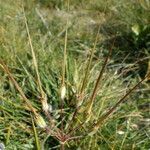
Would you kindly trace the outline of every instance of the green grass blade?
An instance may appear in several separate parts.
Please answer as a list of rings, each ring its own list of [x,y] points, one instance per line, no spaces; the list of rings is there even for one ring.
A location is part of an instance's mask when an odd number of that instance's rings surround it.
[[[34,122],[33,117],[31,115],[32,123],[32,124],[34,135],[36,147],[37,150],[41,150],[40,142],[38,136],[38,135]]]

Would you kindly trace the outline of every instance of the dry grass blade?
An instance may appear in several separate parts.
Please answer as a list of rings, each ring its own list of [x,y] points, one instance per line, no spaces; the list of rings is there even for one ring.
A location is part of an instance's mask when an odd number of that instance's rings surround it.
[[[62,80],[60,93],[60,97],[61,103],[60,101],[61,105],[61,120],[62,118],[61,125],[61,129],[63,132],[63,114],[64,100],[66,92],[65,79],[66,71],[67,57],[67,41],[68,31],[66,27],[65,38],[64,51],[64,55],[62,69]],[[67,28],[68,22],[68,18],[67,21],[66,26]]]
[[[43,111],[47,112],[48,110],[47,98],[45,93],[44,92],[42,88],[42,84],[40,78],[39,72],[38,69],[38,65],[35,54],[33,47],[31,38],[29,30],[27,21],[24,9],[23,8],[24,16],[25,24],[27,33],[30,46],[33,60],[33,63],[34,65],[37,78],[37,81],[41,96],[41,101],[43,109]]]
[[[89,72],[90,67],[92,62],[93,57],[96,47],[98,40],[100,28],[100,24],[99,26],[95,40],[94,45],[92,49],[88,63],[86,68],[84,77],[81,88],[80,94],[83,95],[83,91],[86,85],[87,80]]]
[[[64,50],[64,55],[62,69],[62,78],[61,93],[61,130],[62,134],[61,135],[63,140],[64,136],[64,132],[63,134],[64,130],[64,123],[63,119],[64,115],[63,114],[64,100],[66,92],[65,79],[66,72],[67,58],[67,47],[68,33],[68,17],[67,19],[66,26],[65,35]],[[69,0],[67,0],[67,10],[69,13]],[[61,143],[61,150],[64,150],[64,145],[65,144]]]
[[[47,101],[47,97],[44,91],[43,92],[42,84],[40,78],[39,72],[38,69],[38,65],[35,54],[33,47],[32,42],[30,35],[30,34],[27,21],[24,10],[23,8],[25,22],[26,28],[27,33],[30,46],[33,60],[34,68],[35,66],[35,71],[36,73],[38,86],[40,91],[41,97],[40,99],[42,104],[42,108],[46,116],[51,124],[51,127],[54,127],[55,126],[55,122],[54,118],[51,118],[53,117],[49,114],[48,110],[49,112],[49,107]]]
[[[92,49],[88,63],[86,67],[85,73],[81,87],[80,96],[77,101],[77,108],[74,112],[71,120],[68,127],[68,130],[70,130],[70,127],[76,116],[78,111],[78,107],[82,105],[83,101],[83,97],[81,96],[83,96],[83,92],[86,85],[87,80],[89,72],[89,68],[90,69],[93,57],[96,47],[98,40],[100,29],[100,24],[96,35],[96,36],[93,48]]]
[[[128,100],[124,98],[126,98],[141,84],[146,78],[150,77],[150,72],[147,76],[140,81],[133,87],[119,100],[106,114],[99,118],[97,122],[91,126],[93,126],[93,129],[91,133],[95,133],[106,119],[112,114],[114,113],[114,112],[120,104]]]
[[[144,80],[150,77],[150,72],[147,76],[140,81],[132,88],[115,104],[116,105],[112,107],[106,114],[99,118],[97,122],[93,124],[92,125],[90,131],[89,133],[89,131],[82,135],[87,135],[87,134],[91,136],[91,135],[95,134],[102,125],[105,120],[112,114],[113,114],[116,109],[117,109],[120,104],[128,100],[124,98],[126,98],[141,84]],[[80,125],[73,129],[69,132],[70,135],[75,132],[75,131],[80,129],[83,125],[85,122],[82,122]]]
[[[25,95],[23,91],[16,81],[13,76],[10,72],[8,68],[1,59],[0,64],[2,65],[0,65],[6,74],[8,74],[8,76],[12,82],[15,86],[16,88],[19,92],[22,98],[28,107],[30,111],[36,115],[36,113],[37,115],[36,110],[32,105]]]
[[[85,113],[87,113],[86,116],[85,121],[84,123],[88,122],[91,116],[93,103],[97,93],[98,86],[99,84],[105,69],[108,62],[110,56],[112,52],[112,49],[114,45],[115,39],[113,43],[113,44],[109,51],[109,53],[105,60],[101,70],[100,71],[99,75],[97,80],[93,91],[89,102],[88,102],[86,110],[85,108]],[[71,125],[71,124],[75,118],[78,112],[78,108],[77,108],[74,113],[72,119],[70,123],[69,130]],[[73,129],[72,129],[68,132],[71,133],[76,130],[80,128],[81,126],[82,128],[83,123],[81,123],[77,128]],[[81,107],[82,109],[82,106]]]
[[[97,93],[98,87],[103,75],[105,69],[108,62],[110,56],[112,52],[112,49],[114,45],[115,39],[113,43],[113,44],[109,51],[109,53],[105,60],[101,70],[99,73],[99,76],[98,77],[93,91],[89,102],[88,105],[87,113],[90,115],[92,110],[93,103]]]

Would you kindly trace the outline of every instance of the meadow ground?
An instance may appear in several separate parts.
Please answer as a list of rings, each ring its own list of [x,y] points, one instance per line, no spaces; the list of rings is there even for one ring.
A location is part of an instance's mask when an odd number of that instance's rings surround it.
[[[148,150],[150,143],[150,114],[149,110],[150,94],[150,78],[149,74],[150,70],[150,27],[149,23],[150,13],[150,2],[147,0],[137,0],[133,1],[127,0],[92,0],[36,0],[4,0],[0,0],[0,147],[3,143],[7,150],[57,149],[80,150]]]

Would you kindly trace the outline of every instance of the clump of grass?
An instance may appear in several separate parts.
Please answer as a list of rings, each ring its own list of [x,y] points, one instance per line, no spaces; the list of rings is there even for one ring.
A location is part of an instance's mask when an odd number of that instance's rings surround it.
[[[60,119],[61,127],[61,128],[51,123],[55,123],[59,121],[50,117],[50,113],[48,109],[47,102],[46,103],[41,100],[42,105],[42,109],[48,119],[50,126],[48,126],[43,118],[39,115],[34,107],[26,97],[23,92],[22,90],[14,78],[5,64],[1,60],[1,66],[3,70],[7,73],[10,79],[17,89],[25,102],[25,105],[27,105],[27,110],[31,111],[33,115],[38,126],[46,130],[47,134],[51,134],[50,135],[55,137],[60,143],[62,145],[62,149],[64,149],[64,145],[69,143],[69,141],[78,138],[82,138],[85,136],[96,134],[103,123],[116,109],[120,104],[124,102],[126,97],[143,81],[147,78],[143,79],[126,93],[116,104],[101,116],[97,118],[93,120],[92,115],[93,115],[92,111],[94,103],[94,100],[96,96],[98,88],[98,82],[99,84],[101,77],[102,79],[102,74],[107,63],[108,57],[107,57],[99,76],[95,84],[94,91],[93,89],[92,97],[87,98],[79,106],[78,106],[76,102],[76,107],[74,111],[73,112],[69,112],[72,117],[72,113],[74,115],[71,119],[71,125],[69,121],[65,120],[65,124],[69,126],[65,130],[64,123],[64,115],[63,115],[61,121]],[[63,86],[61,92],[61,99],[64,100],[65,96],[65,86],[63,82]],[[82,131],[82,135],[76,135],[77,130],[81,130],[82,127],[86,131]],[[61,109],[60,113],[63,114],[64,105],[61,104]],[[78,95],[82,94],[84,98],[83,93],[79,93],[78,94]],[[83,119],[77,118],[79,117],[84,117]],[[92,123],[94,120],[95,120],[95,123]],[[70,131],[66,133],[65,132],[65,131]],[[75,122],[74,123],[75,120],[79,120]],[[70,124],[71,126],[71,131],[70,128]],[[91,122],[91,124],[87,123]],[[34,53],[33,56],[35,56]],[[80,95],[79,98],[81,98]],[[88,122],[87,120],[88,117]]]
[[[14,149],[16,144],[18,149],[33,149],[34,142],[37,149],[42,149],[42,147],[46,147],[56,149],[60,148],[63,149],[75,149],[79,148],[84,149],[97,149],[102,146],[106,149],[117,149],[138,147],[138,144],[133,142],[133,137],[136,136],[136,132],[130,136],[128,135],[133,125],[136,129],[136,124],[132,124],[133,118],[142,118],[142,115],[138,113],[137,109],[133,101],[127,105],[119,105],[124,103],[128,100],[127,98],[145,79],[149,77],[149,74],[130,88],[133,83],[127,82],[128,78],[124,80],[121,78],[123,73],[114,73],[110,68],[109,70],[111,52],[113,48],[113,44],[105,59],[99,62],[99,59],[94,61],[95,52],[99,34],[99,28],[95,41],[95,43],[87,60],[80,60],[71,55],[67,46],[68,42],[68,31],[66,26],[65,31],[65,39],[63,51],[64,56],[59,58],[58,52],[52,55],[56,55],[50,62],[48,67],[49,56],[45,55],[49,53],[43,52],[41,53],[34,49],[34,44],[32,41],[26,17],[23,17],[25,22],[25,26],[31,51],[27,53],[30,64],[27,64],[17,57],[15,59],[20,65],[18,68],[13,66],[10,70],[10,63],[5,63],[1,58],[0,66],[5,73],[1,72],[2,76],[2,82],[1,89],[3,89],[3,93],[1,94],[2,104],[0,107],[1,111],[1,120],[5,120],[5,123],[1,125],[2,136],[2,140],[6,140],[5,144],[11,149]],[[17,134],[16,140],[22,138],[19,142],[12,145],[11,141],[15,134]],[[23,144],[25,138],[28,145]],[[130,138],[126,144],[127,136]],[[23,147],[17,146],[21,143]],[[147,138],[143,141],[146,143]],[[14,86],[18,91],[14,90]],[[117,107],[121,106],[121,110]],[[57,59],[60,59],[58,63]],[[131,96],[130,99],[134,99]],[[114,122],[111,117],[115,120]]]
[[[41,83],[39,74],[38,70],[38,66],[33,48],[27,23],[26,18],[25,19],[26,27],[28,35],[29,42],[31,47],[31,51],[33,59],[33,63],[37,77],[37,84],[39,88],[40,98],[42,106],[42,109],[44,113],[46,118],[44,119],[37,111],[25,95],[21,88],[16,81],[6,65],[5,65],[3,61],[1,59],[1,66],[5,73],[7,73],[11,81],[19,92],[26,105],[28,110],[31,112],[34,117],[34,119],[37,124],[40,128],[44,129],[47,134],[48,135],[52,136],[60,142],[61,148],[61,149],[65,149],[65,145],[69,145],[69,141],[75,139],[87,137],[97,133],[99,129],[102,125],[109,117],[111,115],[114,113],[119,105],[127,100],[126,97],[144,81],[149,75],[144,78],[129,90],[124,95],[114,106],[110,107],[106,112],[94,119],[93,118],[92,116],[94,116],[93,111],[92,113],[94,103],[98,90],[99,84],[102,79],[102,76],[106,67],[109,58],[111,53],[111,49],[102,66],[102,69],[100,70],[98,78],[96,80],[92,94],[92,95],[85,98],[85,91],[87,87],[85,83],[85,81],[89,79],[89,73],[91,66],[90,67],[92,56],[93,58],[93,50],[87,65],[87,71],[85,71],[85,75],[83,79],[83,81],[81,85],[81,92],[79,88],[78,93],[79,97],[74,100],[76,100],[75,105],[73,112],[69,111],[69,116],[73,116],[70,118],[71,122],[64,115],[64,111],[65,107],[70,107],[63,105],[66,103],[64,103],[66,95],[66,85],[65,85],[67,82],[65,78],[66,74],[66,70],[67,50],[66,52],[67,46],[67,29],[66,32],[65,40],[64,57],[63,66],[62,77],[62,81],[60,97],[61,102],[60,109],[60,118],[57,120],[51,116],[51,112],[49,112],[49,108],[45,94],[42,88],[42,83]],[[82,130],[82,134],[78,135],[76,135],[76,134],[78,130]],[[48,126],[45,120],[47,117],[48,121],[47,119],[49,125]],[[79,106],[77,103],[78,101],[82,101]],[[59,121],[61,125],[56,125],[56,123],[59,123]],[[34,128],[34,133],[35,131],[35,126]],[[67,127],[64,126],[67,125]],[[37,142],[35,143],[38,144]],[[39,147],[38,145],[36,146]]]

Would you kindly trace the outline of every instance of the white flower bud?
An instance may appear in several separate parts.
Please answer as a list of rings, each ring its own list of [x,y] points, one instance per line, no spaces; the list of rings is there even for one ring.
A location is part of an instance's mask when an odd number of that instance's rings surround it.
[[[66,93],[66,87],[64,86],[62,86],[61,91],[61,99],[64,100]]]
[[[49,104],[48,106],[47,100],[43,100],[42,103],[42,107],[45,112],[48,112],[49,108]]]
[[[138,24],[136,24],[131,27],[133,28],[131,28],[134,33],[134,34],[138,36],[140,33],[140,28]]]
[[[120,135],[122,135],[126,132],[120,130],[116,132]]]
[[[42,128],[43,128],[47,127],[46,123],[42,116],[38,115],[36,115],[35,118],[35,120],[38,126]]]

